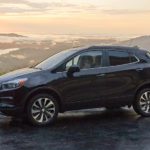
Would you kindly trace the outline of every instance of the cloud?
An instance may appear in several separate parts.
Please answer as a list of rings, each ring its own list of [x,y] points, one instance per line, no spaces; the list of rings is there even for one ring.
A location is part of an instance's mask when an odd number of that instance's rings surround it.
[[[28,14],[33,13],[37,14],[41,14],[45,12],[53,14],[59,14],[64,13],[73,14],[80,13],[84,11],[91,12],[95,12],[97,10],[97,6],[90,4],[76,4],[64,2],[65,3],[57,2],[32,2],[28,0],[0,0],[0,14],[3,15],[1,14],[10,15],[19,13],[18,14],[18,15],[26,13]],[[29,6],[27,8],[23,7],[23,5]],[[2,4],[4,5],[1,5]]]
[[[28,0],[0,0],[0,15],[10,15],[16,14],[14,15],[28,14],[40,14],[47,13],[55,15],[61,15],[61,13],[66,14],[78,14],[84,12],[90,13],[93,14],[101,14],[118,15],[123,15],[142,14],[146,14],[150,13],[150,10],[145,10],[127,9],[105,9],[100,7],[100,6],[93,3],[80,3],[62,2],[51,1],[43,2],[39,2]],[[26,7],[22,6],[24,5],[28,7]]]
[[[141,10],[127,9],[108,9],[106,10],[102,10],[103,13],[113,15],[120,15],[129,14],[127,15],[132,14],[145,14],[150,13],[150,10]]]
[[[19,14],[29,13],[36,12],[47,11],[48,5],[48,3],[37,3],[31,2],[27,0],[0,0],[0,15]],[[29,6],[27,7],[23,7],[23,5]]]
[[[33,8],[47,8],[49,3],[37,3],[26,0],[0,0],[0,4],[23,4]]]
[[[1,7],[0,10],[0,14],[11,13],[22,13],[26,11],[24,9],[16,8],[9,8],[9,9],[8,11],[8,7]]]
[[[21,4],[26,5],[32,8],[42,8],[40,9],[51,7],[77,7],[77,5],[69,3],[65,3],[55,2],[32,2],[28,0],[0,0],[0,4]]]

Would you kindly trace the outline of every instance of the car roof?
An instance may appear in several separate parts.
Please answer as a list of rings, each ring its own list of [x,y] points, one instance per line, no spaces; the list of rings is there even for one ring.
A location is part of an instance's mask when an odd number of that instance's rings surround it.
[[[79,47],[71,49],[72,50],[77,51],[81,51],[89,49],[89,50],[92,49],[98,49],[107,50],[105,51],[110,50],[117,50],[130,51],[134,52],[141,51],[146,51],[144,50],[143,50],[137,47],[138,46],[133,47],[121,46],[94,46],[96,45],[93,46]]]

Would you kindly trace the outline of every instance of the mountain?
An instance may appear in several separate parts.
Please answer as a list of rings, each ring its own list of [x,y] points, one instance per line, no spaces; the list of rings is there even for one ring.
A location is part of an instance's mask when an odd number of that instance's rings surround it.
[[[142,36],[134,38],[128,40],[117,43],[117,45],[126,46],[130,46],[130,47],[134,46],[138,46],[138,47],[143,49],[150,50],[150,36]]]
[[[77,37],[73,38],[73,36],[69,37],[61,37],[60,35],[52,37],[45,38],[41,38],[39,35],[38,38],[30,38],[32,37],[25,38],[21,38],[25,36],[12,33],[8,34],[0,34],[0,36],[6,36],[6,38],[0,38],[0,73],[3,72],[7,72],[20,68],[31,66],[39,62],[40,62],[50,56],[63,50],[68,49],[75,47],[81,46],[92,45],[113,45],[128,46],[132,47],[133,46],[137,46],[143,49],[149,50],[150,48],[150,36],[144,36],[133,38],[126,40],[122,41],[118,41],[118,39],[109,38],[95,37]],[[18,37],[16,38],[11,38],[13,37]]]
[[[21,35],[13,33],[9,33],[5,34],[6,33],[1,33],[0,36],[13,37],[27,37],[22,35]]]

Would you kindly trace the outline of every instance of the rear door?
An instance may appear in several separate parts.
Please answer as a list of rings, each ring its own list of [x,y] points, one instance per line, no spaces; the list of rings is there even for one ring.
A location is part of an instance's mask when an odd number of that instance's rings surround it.
[[[137,74],[135,74],[135,67],[137,62],[138,64],[138,59],[130,52],[126,50],[108,50],[107,52],[106,50],[107,62],[107,71],[105,76],[106,78],[106,82],[107,92],[106,103],[109,104],[119,104],[120,102],[124,103],[128,103],[133,97],[133,91],[135,87],[136,83]]]

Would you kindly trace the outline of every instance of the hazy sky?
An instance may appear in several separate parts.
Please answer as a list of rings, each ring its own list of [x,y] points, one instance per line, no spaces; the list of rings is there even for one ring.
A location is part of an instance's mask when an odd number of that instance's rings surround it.
[[[150,34],[150,0],[0,0],[0,32],[13,32],[29,34],[90,34],[115,35],[125,36],[130,35],[146,35]]]

